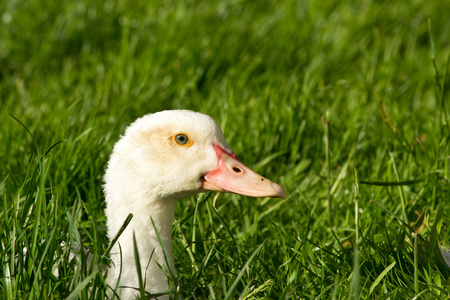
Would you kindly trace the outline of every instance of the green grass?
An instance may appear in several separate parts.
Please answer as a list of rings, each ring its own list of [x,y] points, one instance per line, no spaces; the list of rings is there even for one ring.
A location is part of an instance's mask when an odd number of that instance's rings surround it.
[[[349,1],[154,1],[76,1],[8,0],[0,2],[0,294],[2,299],[104,299],[107,287],[101,272],[87,266],[84,256],[69,263],[69,252],[59,244],[77,242],[92,252],[97,265],[107,262],[102,175],[113,145],[128,124],[141,115],[164,109],[184,108],[208,113],[221,124],[228,142],[243,162],[286,188],[288,199],[256,199],[221,193],[214,210],[210,193],[179,202],[173,227],[175,263],[179,274],[180,294],[186,299],[418,299],[446,299],[450,293],[450,271],[437,255],[437,243],[450,249],[449,96],[450,18],[449,1],[362,1],[356,5]],[[58,278],[51,274],[54,267],[59,268]]]

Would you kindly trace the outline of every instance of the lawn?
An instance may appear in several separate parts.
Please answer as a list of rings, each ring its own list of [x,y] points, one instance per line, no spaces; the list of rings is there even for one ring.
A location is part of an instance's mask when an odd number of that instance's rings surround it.
[[[173,229],[174,256],[180,283],[178,294],[187,299],[446,299],[450,294],[450,269],[441,258],[438,245],[450,252],[450,130],[449,115],[450,1],[390,1],[254,1],[240,0],[218,1],[105,1],[8,0],[0,2],[0,299],[105,299],[107,287],[103,275],[87,265],[85,255],[71,261],[61,242],[82,244],[94,257],[95,266],[108,262],[102,178],[113,145],[131,122],[144,114],[167,109],[189,109],[210,115],[220,124],[229,143],[242,162],[286,188],[287,199],[254,198],[221,193],[213,209],[213,193],[200,194],[177,204]]]

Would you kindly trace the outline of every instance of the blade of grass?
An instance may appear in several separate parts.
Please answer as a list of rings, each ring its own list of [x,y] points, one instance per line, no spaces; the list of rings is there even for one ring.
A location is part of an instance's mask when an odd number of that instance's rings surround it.
[[[232,284],[228,290],[224,298],[224,300],[228,300],[233,298],[235,290],[236,290],[237,286],[243,275],[245,271],[247,271],[250,264],[254,258],[260,251],[264,245],[264,243],[256,248],[253,252],[249,258],[239,272],[236,277]]]
[[[130,213],[125,220],[117,233],[114,237],[110,242],[107,248],[104,253],[100,259],[102,261],[104,261],[109,254],[109,253],[114,245],[117,241],[123,232],[131,221],[133,217],[133,214]]]
[[[360,298],[360,252],[359,247],[360,243],[359,234],[359,191],[358,178],[356,169],[354,170],[355,176],[355,191],[354,195],[355,199],[355,240],[353,258],[353,267],[352,278],[350,288],[349,298],[358,299]]]
[[[389,147],[389,155],[391,160],[392,166],[397,182],[401,182],[400,178],[395,160],[394,148],[393,144],[389,142],[388,149]],[[406,210],[406,199],[402,185],[398,185],[398,189],[400,196],[402,208],[402,218],[406,221],[404,222],[408,223],[408,220]]]
[[[68,296],[66,299],[68,300],[72,300],[79,299],[79,294],[86,289],[86,288],[93,278],[96,276],[98,271],[96,271],[86,277],[80,284],[78,284]]]
[[[133,233],[133,246],[134,251],[135,263],[138,279],[139,285],[139,290],[141,298],[144,299],[146,295],[144,282],[142,274],[140,258],[139,257],[139,252],[137,244],[136,239],[134,232]]]
[[[172,285],[173,283],[174,287],[172,288],[172,292],[179,290],[179,285],[178,278],[176,274],[176,272],[172,263],[169,259],[170,255],[167,250],[166,246],[157,228],[156,227],[154,222],[152,218],[151,217],[151,221],[156,234],[160,245],[163,252],[165,261],[167,268],[170,285]]]
[[[330,113],[329,109],[326,112],[325,117],[322,119],[322,123],[324,127],[324,134],[323,138],[325,151],[326,171],[327,193],[327,198],[328,212],[330,221],[331,221],[333,209],[332,211],[332,206],[331,183],[331,170],[330,149],[330,145],[329,122]]]
[[[419,260],[419,253],[417,239],[417,232],[414,236],[414,290],[416,295],[418,295],[419,291],[419,285],[418,281],[419,273],[419,266],[418,268]]]
[[[383,270],[380,274],[375,280],[372,284],[369,289],[369,293],[368,296],[370,296],[374,290],[379,284],[391,269],[396,265],[396,261],[395,261],[392,263]]]

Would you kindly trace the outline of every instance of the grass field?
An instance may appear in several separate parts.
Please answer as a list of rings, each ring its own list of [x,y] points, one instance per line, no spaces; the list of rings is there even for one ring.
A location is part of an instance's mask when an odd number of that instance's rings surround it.
[[[450,34],[450,1],[309,1],[102,1],[8,0],[0,2],[0,299],[103,299],[107,290],[103,275],[87,268],[84,259],[68,262],[68,253],[59,243],[76,241],[89,249],[98,265],[107,261],[103,254],[107,248],[102,177],[112,147],[128,124],[144,114],[166,109],[183,108],[207,113],[219,122],[230,145],[244,163],[285,187],[288,199],[258,199],[222,193],[216,204],[219,214],[212,207],[213,194],[204,194],[179,202],[173,227],[175,261],[181,284],[179,293],[187,299],[444,299],[450,296],[450,271],[439,254],[438,245],[450,250],[450,125],[449,80]],[[59,276],[51,274],[56,266]]]

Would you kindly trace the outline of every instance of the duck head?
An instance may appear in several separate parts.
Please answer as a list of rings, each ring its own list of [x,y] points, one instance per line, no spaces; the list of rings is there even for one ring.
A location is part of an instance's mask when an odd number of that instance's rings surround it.
[[[113,164],[139,183],[140,188],[146,189],[159,198],[169,198],[177,200],[205,191],[222,191],[256,197],[276,197],[285,198],[286,194],[281,186],[258,174],[245,165],[239,160],[226,141],[219,125],[209,116],[195,112],[183,110],[171,110],[147,115],[137,120],[127,128],[126,133],[115,146],[109,169]]]

